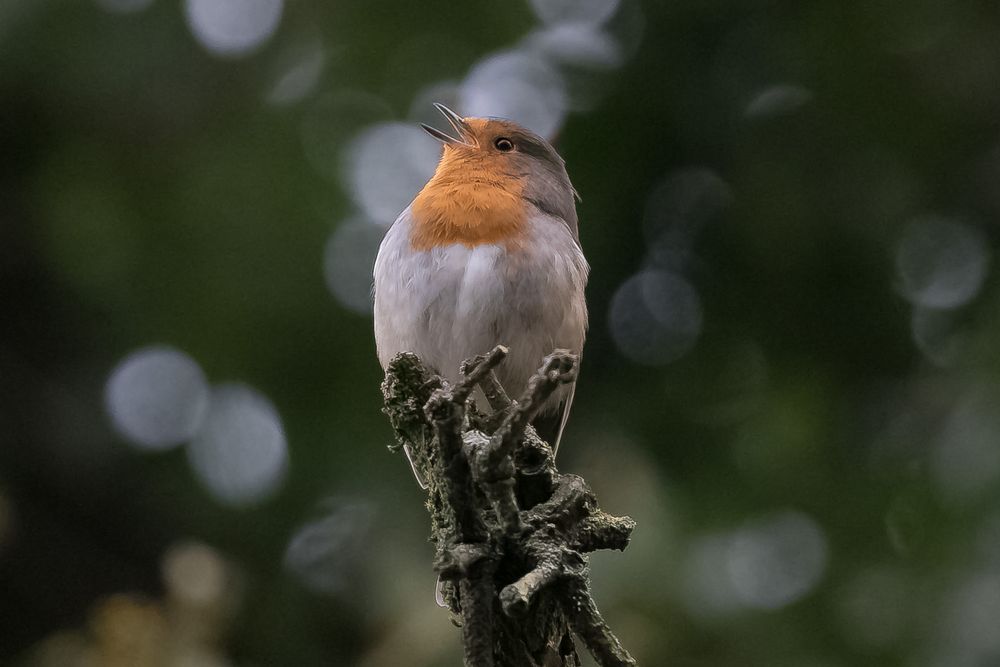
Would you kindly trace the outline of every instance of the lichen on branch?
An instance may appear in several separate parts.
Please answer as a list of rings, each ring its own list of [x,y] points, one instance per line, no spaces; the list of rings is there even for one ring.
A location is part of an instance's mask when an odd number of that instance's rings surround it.
[[[625,549],[636,523],[631,518],[610,516],[599,509],[596,497],[581,477],[557,472],[551,447],[538,438],[530,424],[548,397],[561,385],[575,381],[578,358],[562,349],[547,356],[516,402],[510,399],[493,372],[507,357],[507,349],[500,345],[488,353],[463,362],[460,381],[453,385],[430,371],[414,354],[400,353],[389,363],[383,385],[384,409],[397,435],[392,450],[404,449],[419,480],[427,490],[427,507],[431,517],[431,539],[436,548],[435,568],[443,584],[444,599],[461,627],[466,667],[567,667],[579,665],[573,638],[577,636],[601,666],[608,667],[636,664],[602,618],[591,594],[587,553],[600,549]],[[481,409],[475,400],[476,393],[485,402]]]

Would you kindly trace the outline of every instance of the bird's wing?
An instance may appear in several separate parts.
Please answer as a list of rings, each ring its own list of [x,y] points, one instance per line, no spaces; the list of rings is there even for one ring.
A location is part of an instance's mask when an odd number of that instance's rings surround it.
[[[412,218],[409,206],[398,217],[382,239],[373,268],[373,299],[374,331],[378,358],[384,369],[395,354],[401,351],[412,350],[412,328],[409,324],[410,318],[414,317],[412,311],[421,307],[419,300],[415,299],[410,285],[414,279],[418,259],[408,250],[408,237]]]

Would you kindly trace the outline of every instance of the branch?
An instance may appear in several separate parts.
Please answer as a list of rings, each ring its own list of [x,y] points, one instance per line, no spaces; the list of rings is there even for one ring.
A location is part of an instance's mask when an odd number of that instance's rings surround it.
[[[577,527],[577,532],[572,543],[572,548],[577,551],[588,553],[598,550],[613,550],[624,551],[629,543],[632,531],[636,528],[636,522],[629,517],[617,517],[598,511],[597,513],[582,520]]]
[[[500,523],[503,533],[510,538],[516,537],[522,530],[522,523],[515,490],[515,470],[511,457],[506,457],[495,465],[491,465],[490,447],[492,442],[479,431],[471,431],[466,434],[464,452],[472,470],[473,478],[480,486],[489,500]]]
[[[453,508],[458,529],[458,542],[480,542],[485,539],[486,533],[476,509],[472,495],[471,476],[467,461],[461,452],[463,443],[462,430],[464,415],[464,398],[456,398],[455,394],[445,389],[439,389],[434,391],[424,409],[426,416],[434,425],[441,456],[439,478],[444,481],[446,499],[450,507]]]
[[[465,664],[471,667],[494,667],[492,633],[493,562],[486,544],[458,544],[446,552],[448,560],[438,564],[439,574],[444,580],[459,580],[459,592],[462,602],[462,621]]]
[[[587,553],[599,549],[625,549],[636,523],[627,517],[615,517],[600,511],[594,494],[582,478],[557,472],[550,447],[526,428],[554,391],[576,378],[578,357],[561,349],[550,354],[529,381],[519,401],[511,401],[494,373],[509,353],[502,345],[463,363],[461,380],[452,386],[428,372],[414,355],[400,355],[389,364],[383,388],[388,413],[399,442],[413,451],[413,466],[427,478],[433,542],[438,546],[435,567],[446,587],[448,604],[461,621],[466,667],[578,666],[572,635],[576,634],[602,667],[619,667],[636,664],[603,620],[590,593]],[[494,412],[482,415],[469,400],[478,386]]]

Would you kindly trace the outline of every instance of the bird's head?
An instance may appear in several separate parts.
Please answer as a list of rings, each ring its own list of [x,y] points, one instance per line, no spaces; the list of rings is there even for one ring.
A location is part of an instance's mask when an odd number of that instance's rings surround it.
[[[523,199],[533,204],[544,212],[562,218],[575,231],[577,223],[574,198],[576,194],[567,174],[564,160],[546,140],[527,129],[509,120],[497,118],[464,118],[442,104],[434,105],[449,122],[456,136],[422,123],[423,129],[443,144],[443,153],[435,175],[435,180],[448,181],[476,180],[499,187],[513,186]]]

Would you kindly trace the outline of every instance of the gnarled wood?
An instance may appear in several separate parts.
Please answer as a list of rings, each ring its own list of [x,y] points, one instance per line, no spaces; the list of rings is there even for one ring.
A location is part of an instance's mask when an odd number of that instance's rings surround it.
[[[560,385],[576,380],[577,357],[559,349],[547,357],[516,403],[507,396],[493,372],[508,352],[499,346],[486,355],[467,360],[462,366],[463,379],[454,386],[430,372],[414,354],[402,353],[390,362],[383,385],[386,412],[395,430],[398,444],[408,451],[416,472],[426,479],[432,538],[437,550],[435,567],[442,581],[445,601],[462,628],[466,667],[571,667],[580,665],[572,637],[575,633],[602,667],[616,667],[636,664],[602,618],[590,593],[588,553],[598,549],[625,549],[636,523],[630,518],[609,516],[598,508],[596,497],[582,478],[557,472],[550,447],[528,426],[541,405]],[[484,414],[469,398],[478,386],[492,409]]]

